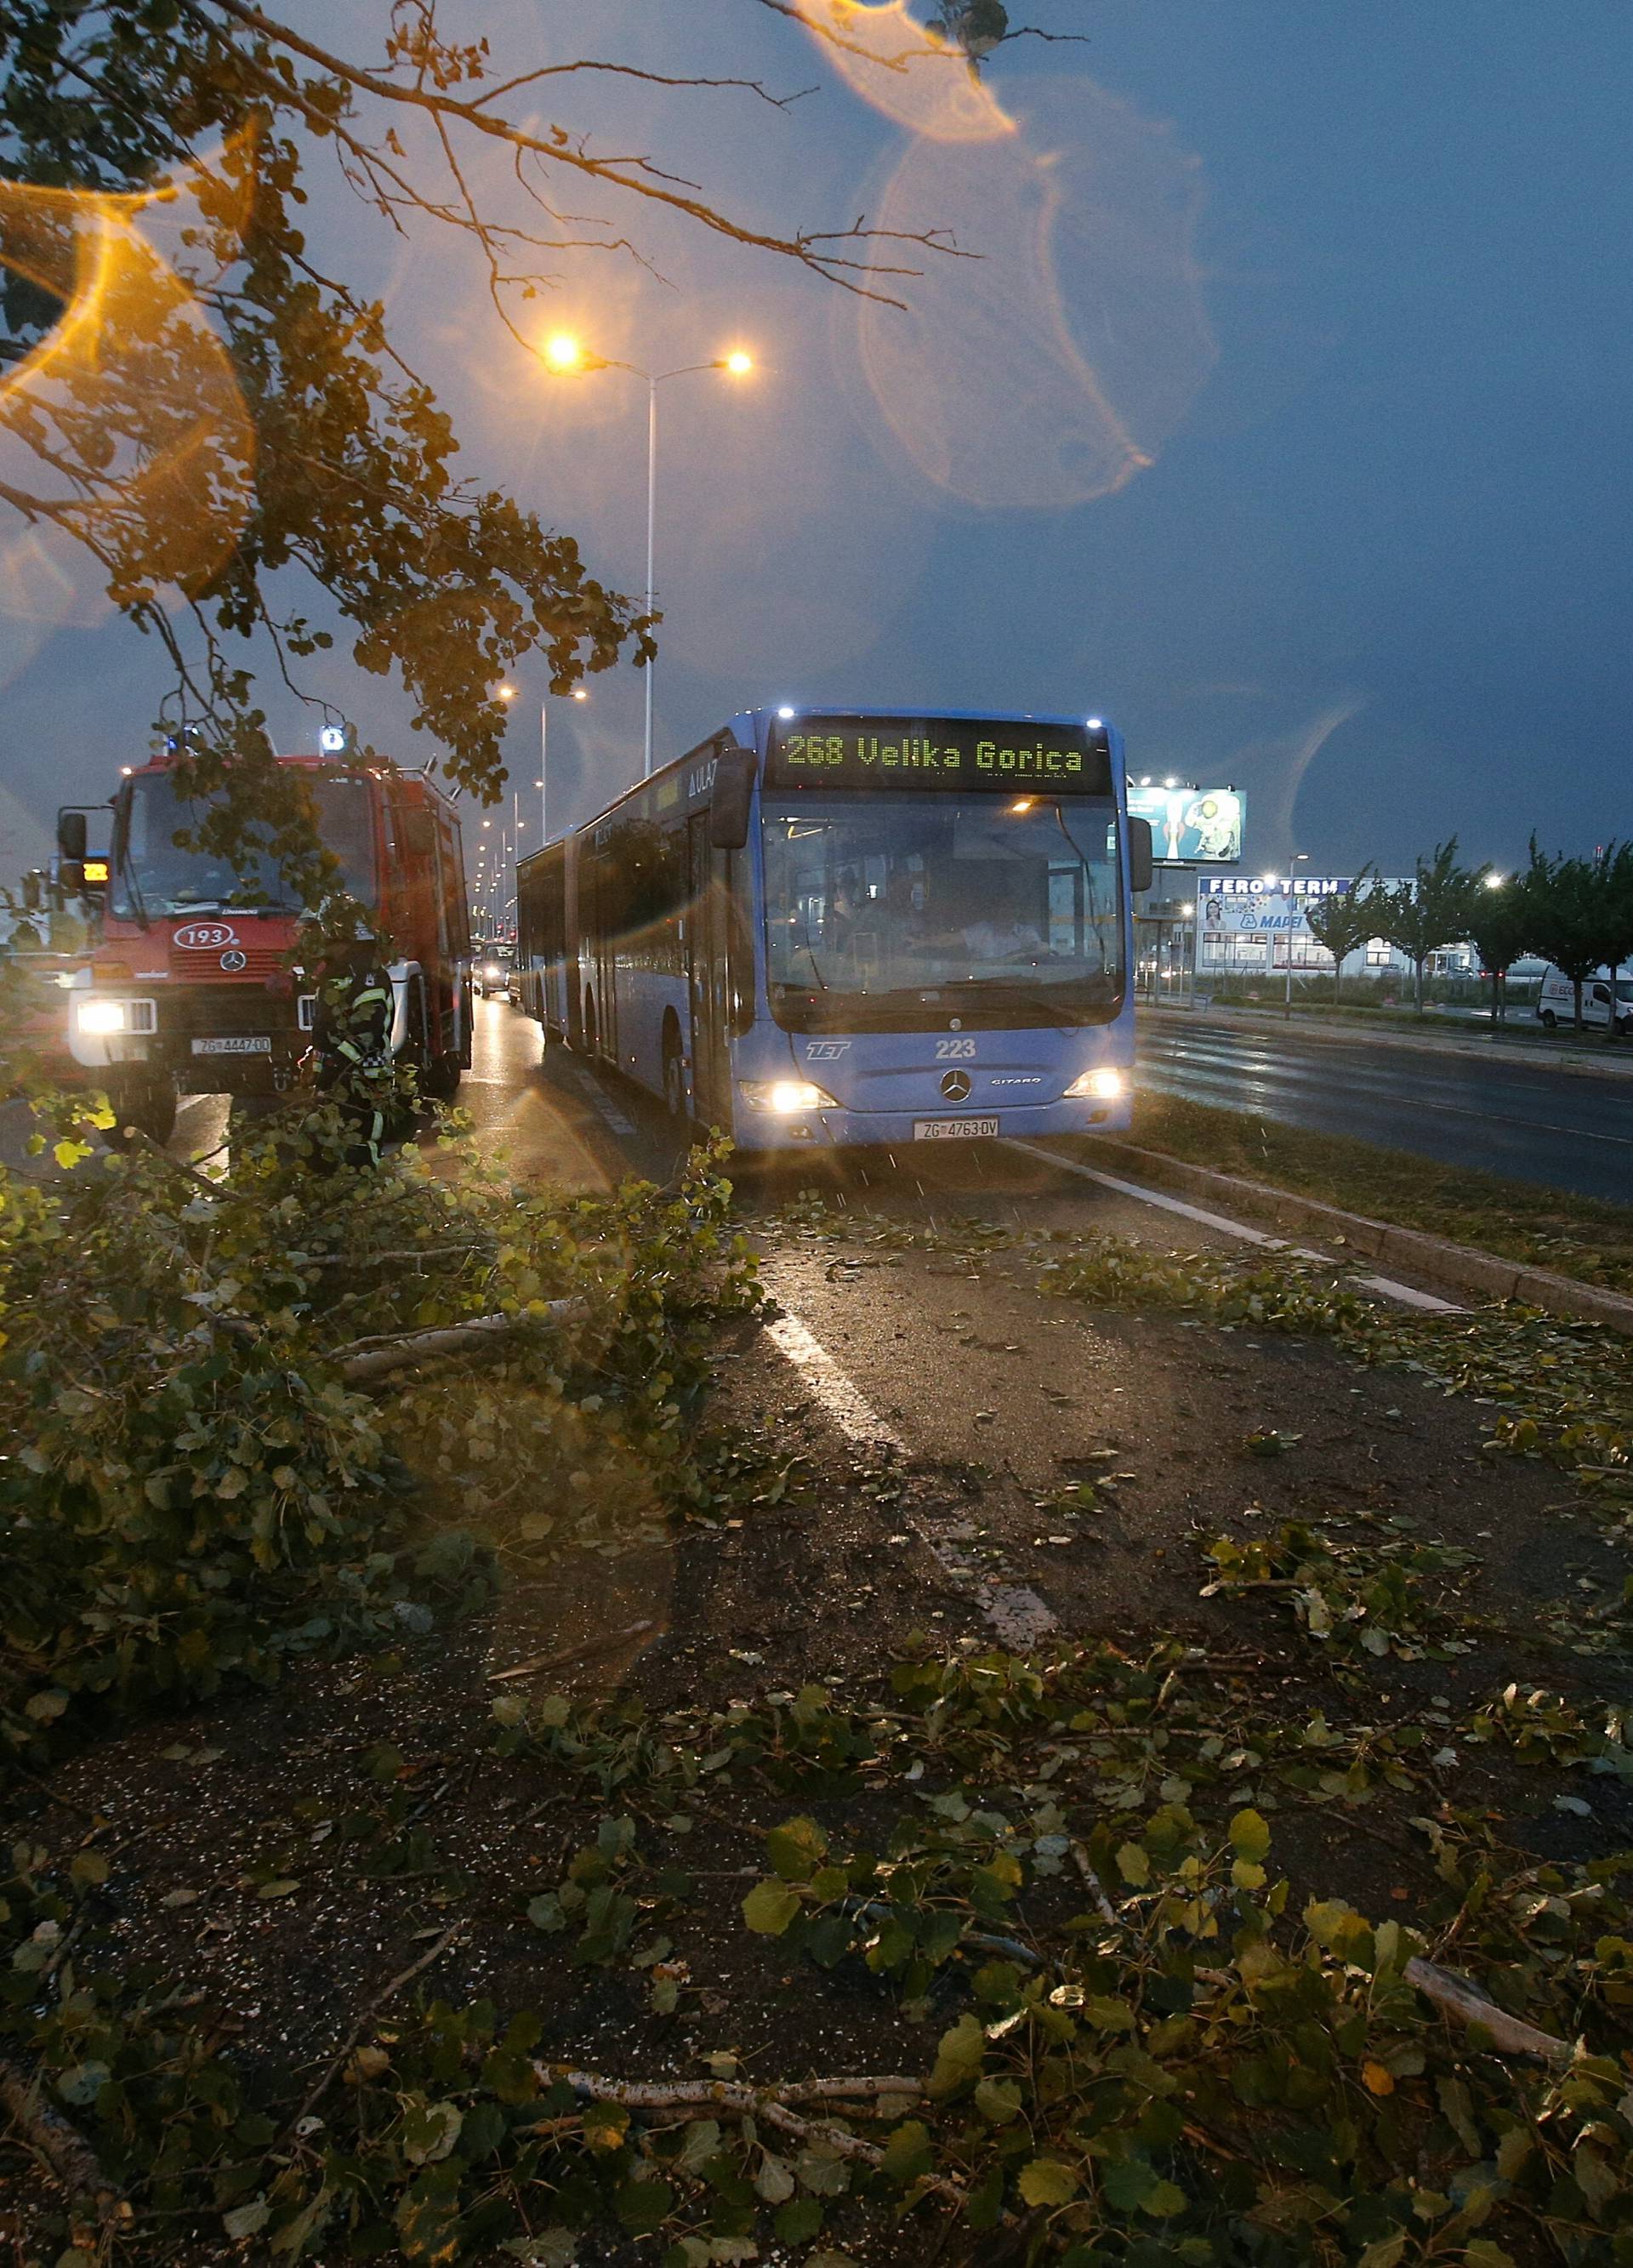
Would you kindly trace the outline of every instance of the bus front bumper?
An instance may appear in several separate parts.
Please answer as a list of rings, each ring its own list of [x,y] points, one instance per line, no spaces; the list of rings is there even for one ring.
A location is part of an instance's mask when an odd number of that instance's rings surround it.
[[[1006,1106],[987,1113],[947,1105],[915,1112],[862,1112],[835,1107],[783,1116],[770,1111],[739,1108],[735,1139],[743,1151],[802,1150],[858,1146],[896,1147],[926,1143],[1126,1131],[1131,1121],[1131,1099],[1126,1095],[1111,1101],[1066,1100],[1033,1107]]]

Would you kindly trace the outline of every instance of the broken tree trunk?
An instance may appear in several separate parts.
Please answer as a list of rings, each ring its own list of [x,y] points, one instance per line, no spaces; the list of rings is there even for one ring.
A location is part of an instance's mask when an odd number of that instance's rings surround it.
[[[39,2080],[31,2080],[10,2063],[0,2062],[0,2102],[21,2138],[44,2159],[67,2197],[76,2215],[90,2213],[100,2226],[113,2218],[121,2203],[119,2192],[108,2180],[89,2144],[66,2117],[44,2098]]]
[[[388,1337],[356,1342],[335,1351],[333,1356],[347,1384],[364,1384],[416,1363],[468,1352],[543,1322],[559,1325],[584,1320],[589,1312],[585,1300],[569,1299],[548,1302],[546,1314],[491,1314],[450,1326],[434,1328]]]
[[[1503,2010],[1482,1994],[1471,1980],[1416,1957],[1409,1961],[1403,1972],[1407,1981],[1444,2013],[1453,2014],[1468,2024],[1480,2026],[1490,2036],[1495,2047],[1504,2052],[1533,2054],[1556,2065],[1569,2065],[1575,2058],[1572,2043],[1546,2033]]]

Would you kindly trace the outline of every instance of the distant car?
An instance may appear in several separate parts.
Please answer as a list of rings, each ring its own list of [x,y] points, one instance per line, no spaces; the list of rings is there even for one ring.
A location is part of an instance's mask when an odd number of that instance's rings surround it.
[[[513,954],[511,947],[482,948],[475,954],[473,968],[473,989],[484,998],[507,991],[511,979]]]

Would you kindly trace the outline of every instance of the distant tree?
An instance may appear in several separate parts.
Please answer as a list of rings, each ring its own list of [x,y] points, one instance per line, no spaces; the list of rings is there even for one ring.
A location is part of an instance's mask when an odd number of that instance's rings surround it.
[[[1532,897],[1523,875],[1507,880],[1488,875],[1485,887],[1472,893],[1467,931],[1480,953],[1482,970],[1490,976],[1492,987],[1492,1020],[1494,1027],[1506,1020],[1506,976],[1513,962],[1534,946]]]
[[[1606,1029],[1607,1040],[1615,1037],[1617,1022],[1613,978],[1633,949],[1633,843],[1610,843],[1591,858],[1548,857],[1540,852],[1534,836],[1523,881],[1533,947],[1572,983],[1574,1027],[1583,1030],[1583,986],[1602,965],[1609,967],[1613,980],[1613,1002]]]
[[[1415,998],[1417,1013],[1423,1013],[1423,970],[1429,956],[1435,950],[1468,937],[1475,893],[1482,889],[1490,867],[1483,866],[1473,873],[1457,865],[1457,839],[1455,836],[1436,848],[1427,862],[1420,856],[1416,861],[1413,880],[1373,894],[1372,902],[1378,915],[1377,930],[1414,962]]]
[[[1335,1004],[1339,998],[1343,960],[1379,932],[1377,913],[1372,902],[1378,879],[1373,870],[1364,865],[1353,879],[1348,892],[1335,893],[1306,902],[1306,919],[1313,935],[1335,958]]]

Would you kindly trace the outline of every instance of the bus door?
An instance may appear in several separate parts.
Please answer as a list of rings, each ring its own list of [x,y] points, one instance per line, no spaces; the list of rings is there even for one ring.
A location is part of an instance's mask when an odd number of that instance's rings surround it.
[[[708,814],[692,815],[688,824],[688,916],[686,924],[686,964],[691,1027],[690,1041],[694,1115],[701,1123],[730,1128],[732,1123],[729,1038],[731,1008],[728,949],[729,909],[725,876],[727,854],[714,850],[710,843]]]

